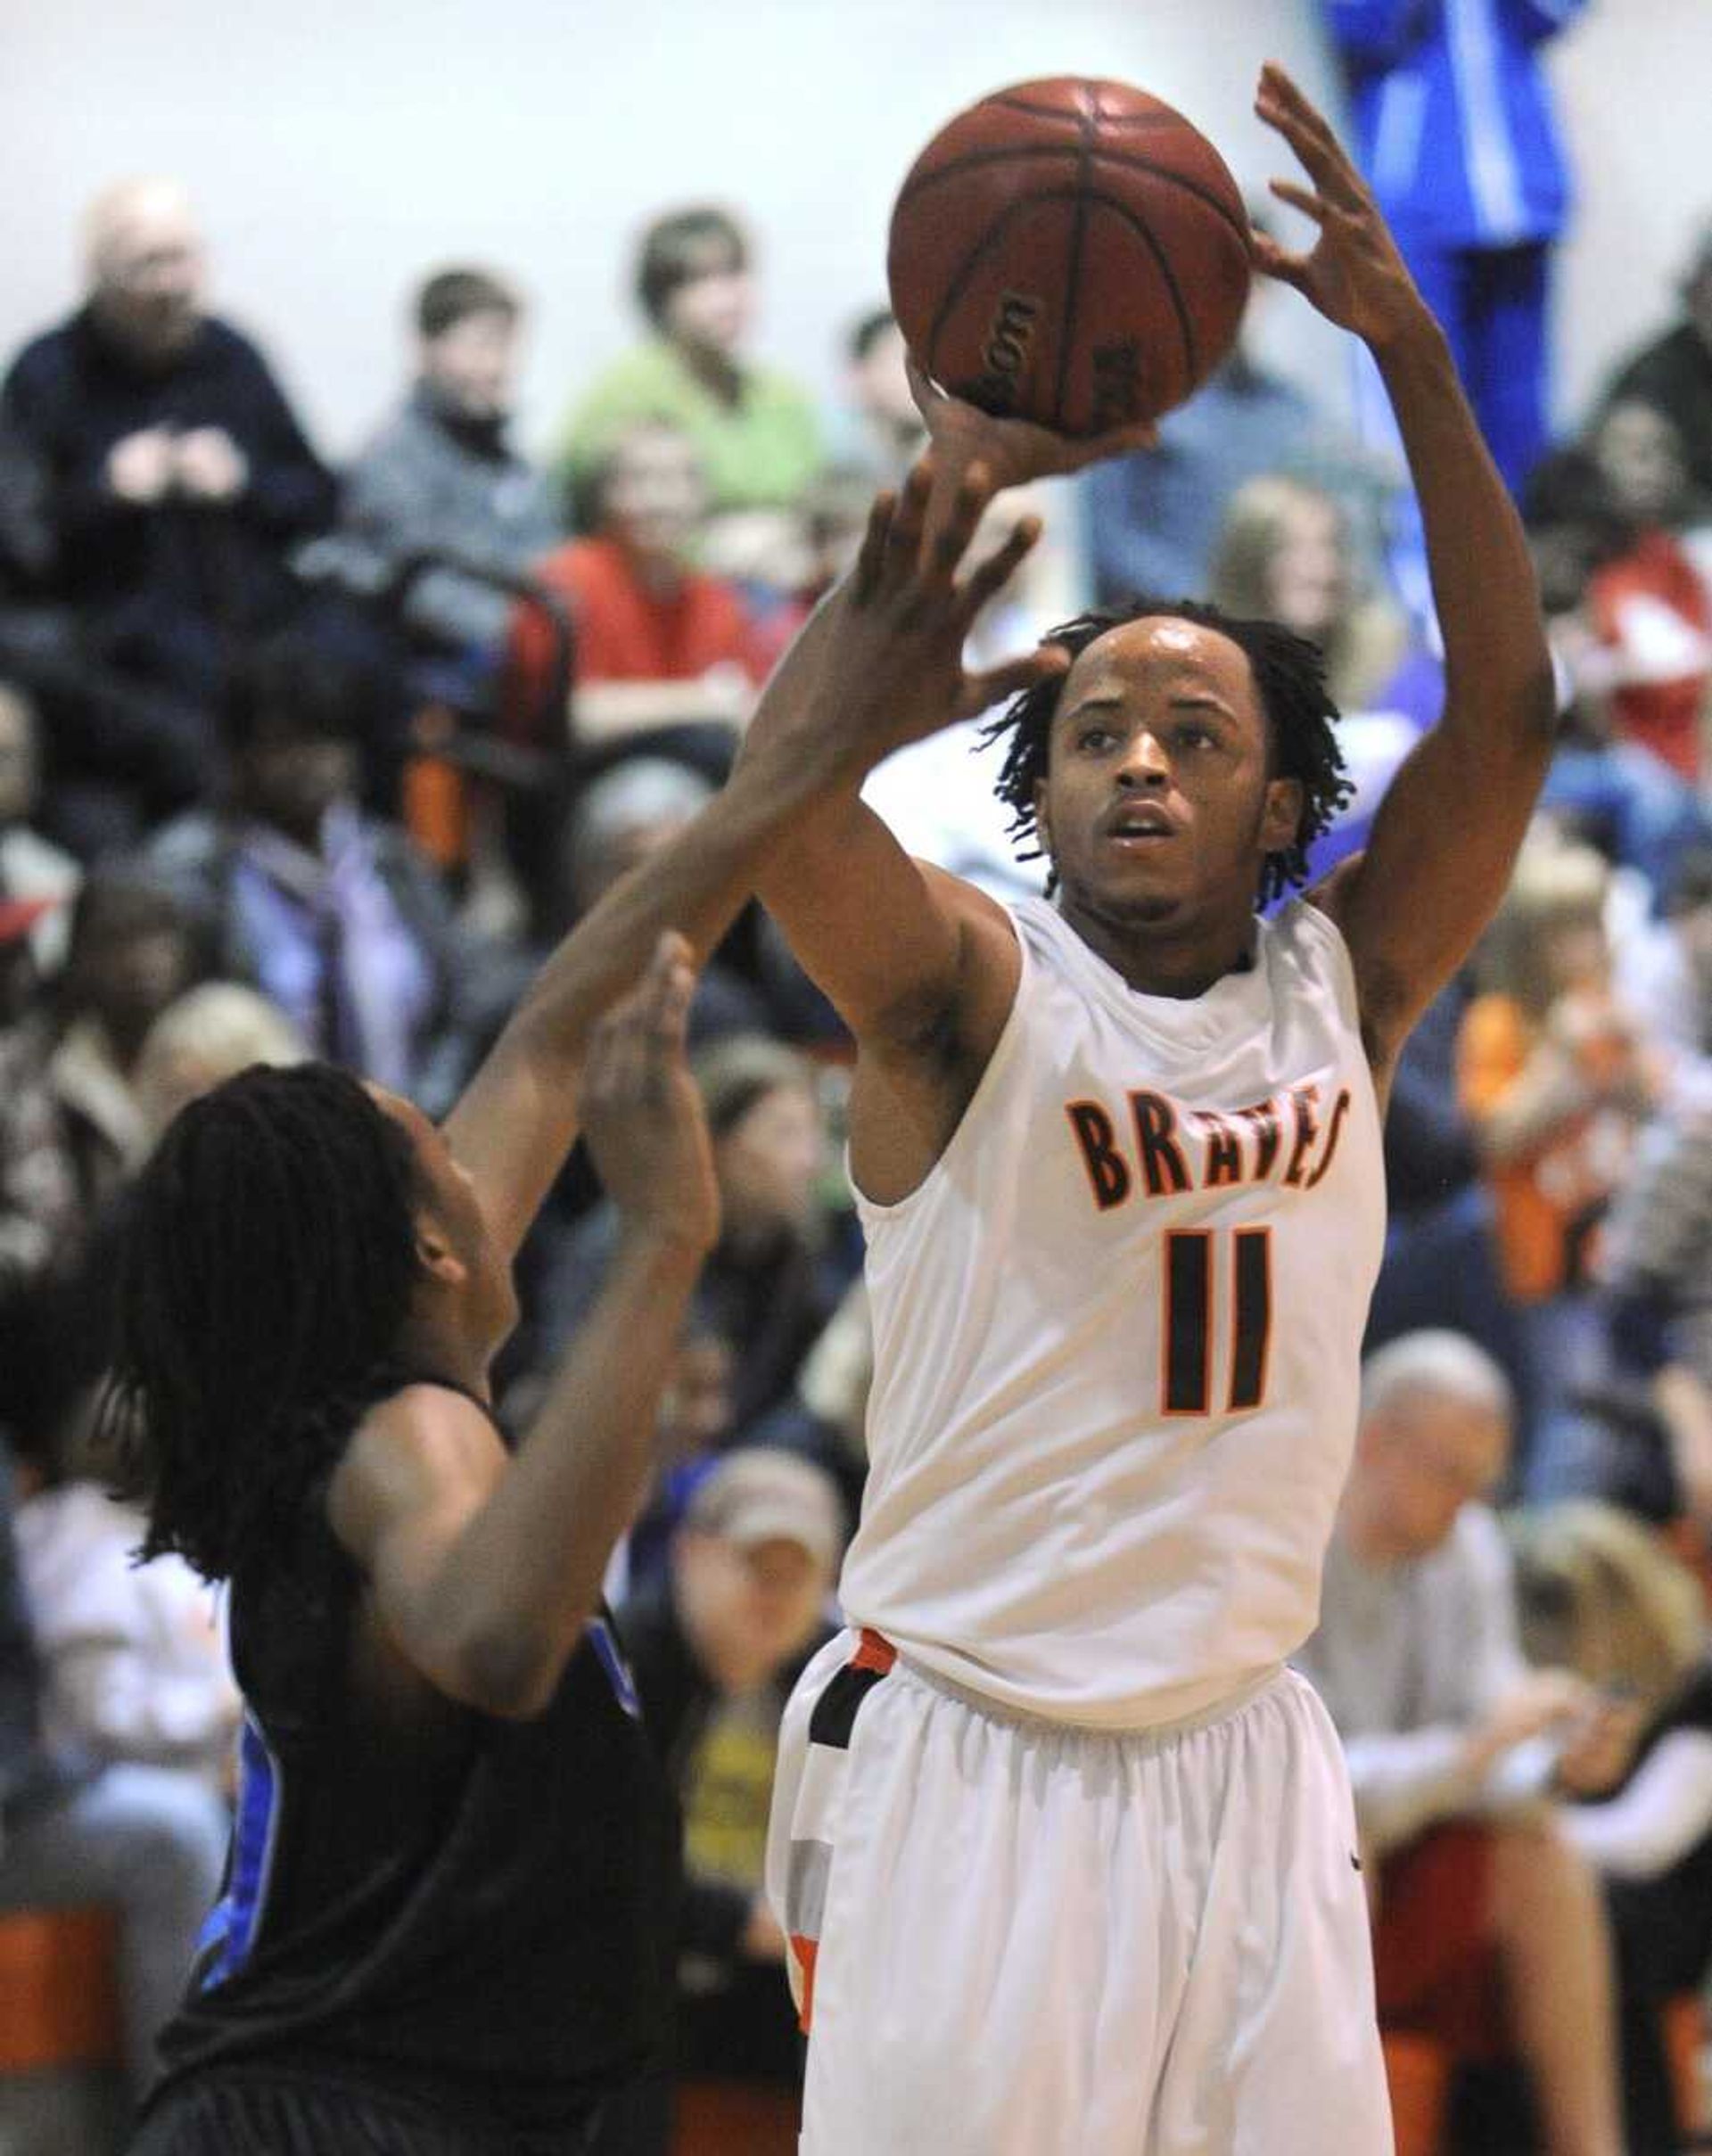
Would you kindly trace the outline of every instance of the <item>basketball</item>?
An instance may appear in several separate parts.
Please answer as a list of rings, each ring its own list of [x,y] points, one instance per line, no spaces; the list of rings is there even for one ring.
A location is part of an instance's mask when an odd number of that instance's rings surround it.
[[[893,312],[918,364],[943,388],[997,415],[1024,418],[1082,437],[1155,417],[1186,399],[1232,346],[1249,285],[1248,225],[1239,187],[1217,151],[1181,113],[1144,92],[1113,81],[1062,78],[1029,81],[993,94],[949,121],[918,158],[897,196],[889,232],[888,279]]]

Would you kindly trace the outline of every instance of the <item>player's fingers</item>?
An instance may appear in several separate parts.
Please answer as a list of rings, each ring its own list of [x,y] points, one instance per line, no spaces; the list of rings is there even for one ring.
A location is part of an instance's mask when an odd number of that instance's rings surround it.
[[[927,535],[926,565],[934,579],[946,588],[950,586],[969,547],[994,490],[990,468],[977,458],[962,472],[948,503],[942,506]]]
[[[1255,267],[1266,276],[1300,289],[1304,286],[1308,272],[1308,264],[1305,257],[1290,253],[1268,235],[1255,234],[1250,253]]]
[[[1027,515],[1017,522],[1004,540],[976,564],[962,588],[959,597],[965,621],[972,620],[1005,585],[1040,539],[1042,528],[1040,518]]]
[[[913,576],[918,562],[923,535],[937,472],[937,461],[931,448],[918,458],[907,476],[893,512],[883,558],[883,577],[887,580],[904,581]]]
[[[634,996],[634,1008],[639,1032],[657,1048],[668,1050],[681,1047],[695,981],[693,954],[686,938],[673,930],[662,933],[649,966]]]
[[[1331,214],[1331,206],[1313,191],[1288,179],[1275,178],[1268,183],[1270,191],[1280,200],[1299,211],[1323,227]],[[1256,233],[1253,237],[1258,242],[1269,236]]]
[[[1154,421],[1144,421],[1114,430],[1099,437],[1097,445],[1100,459],[1157,448],[1159,440],[1158,426]]]
[[[940,409],[950,401],[947,393],[931,381],[911,353],[905,350],[906,374],[912,399],[924,421],[931,429],[933,419]]]
[[[853,574],[854,591],[859,601],[867,601],[878,587],[897,499],[891,490],[885,490],[877,496],[871,506]]]
[[[1254,109],[1263,122],[1283,136],[1318,186],[1328,195],[1349,208],[1362,201],[1362,185],[1347,155],[1329,125],[1287,76],[1269,63],[1263,74]]]
[[[1280,63],[1269,60],[1263,66],[1257,87],[1257,99],[1275,105],[1323,149],[1340,160],[1345,154],[1329,121]]]
[[[619,1021],[615,1011],[607,1011],[591,1030],[580,1074],[580,1091],[582,1112],[586,1115],[618,1097],[617,1074]]]
[[[1061,646],[1043,643],[1033,651],[975,675],[965,675],[957,702],[957,716],[968,719],[1046,680],[1062,676],[1071,665],[1070,654]]]

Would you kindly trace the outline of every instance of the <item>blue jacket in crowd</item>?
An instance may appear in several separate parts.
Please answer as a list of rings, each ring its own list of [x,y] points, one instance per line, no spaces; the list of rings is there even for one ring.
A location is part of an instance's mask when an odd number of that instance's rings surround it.
[[[1536,60],[1537,49],[1579,14],[1586,0],[1325,0],[1327,19],[1344,61],[1357,130],[1358,156],[1381,208],[1402,236],[1442,249],[1496,249],[1550,240],[1562,228],[1569,191],[1547,82]]]

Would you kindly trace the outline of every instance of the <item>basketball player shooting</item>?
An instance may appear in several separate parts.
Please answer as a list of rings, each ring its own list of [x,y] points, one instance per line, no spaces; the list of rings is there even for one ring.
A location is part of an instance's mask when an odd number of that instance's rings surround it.
[[[850,781],[821,793],[765,860],[761,893],[859,1041],[850,1129],[877,1337],[868,1497],[841,1586],[851,1630],[811,1666],[791,1703],[775,1800],[769,1876],[809,2032],[805,2156],[1372,2156],[1391,2145],[1351,1800],[1337,1739],[1315,1694],[1284,1665],[1315,1624],[1321,1561],[1353,1442],[1362,1329],[1383,1241],[1381,1115],[1409,1028],[1469,950],[1504,889],[1547,763],[1554,719],[1550,671],[1523,535],[1460,389],[1445,342],[1331,128],[1279,69],[1263,70],[1255,104],[1306,176],[1274,188],[1318,227],[1308,252],[1255,238],[1254,263],[1370,347],[1389,390],[1422,506],[1447,667],[1445,713],[1395,778],[1366,852],[1263,919],[1256,907],[1305,881],[1305,851],[1345,791],[1318,653],[1279,627],[1148,600],[1086,616],[1054,633],[1004,719],[1001,792],[1049,862],[1051,898],[1006,908],[902,852]],[[930,398],[934,451],[874,522],[854,582],[752,729],[749,755],[808,712],[868,763],[967,706],[956,611],[942,605],[972,501],[1082,457],[1086,447]]]

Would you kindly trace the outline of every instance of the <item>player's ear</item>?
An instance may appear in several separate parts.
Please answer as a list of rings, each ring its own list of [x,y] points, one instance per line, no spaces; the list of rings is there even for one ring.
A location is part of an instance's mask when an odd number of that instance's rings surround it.
[[[1034,781],[1033,794],[1033,807],[1036,833],[1041,845],[1049,862],[1053,859],[1054,852],[1047,801],[1047,782],[1043,778]]]
[[[1292,777],[1268,780],[1263,812],[1262,834],[1263,850],[1267,852],[1284,852],[1297,843],[1305,802],[1305,791],[1302,781]]]
[[[469,1267],[457,1254],[440,1223],[431,1213],[418,1211],[415,1222],[415,1255],[418,1269],[440,1285],[454,1288],[463,1286],[469,1278]]]

